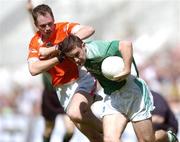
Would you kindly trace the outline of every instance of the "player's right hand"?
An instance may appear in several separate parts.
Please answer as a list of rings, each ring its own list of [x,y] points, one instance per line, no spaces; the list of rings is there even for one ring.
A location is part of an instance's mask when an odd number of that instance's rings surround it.
[[[39,55],[40,59],[45,59],[49,57],[51,53],[52,52],[48,49],[50,48],[42,47],[39,49]]]

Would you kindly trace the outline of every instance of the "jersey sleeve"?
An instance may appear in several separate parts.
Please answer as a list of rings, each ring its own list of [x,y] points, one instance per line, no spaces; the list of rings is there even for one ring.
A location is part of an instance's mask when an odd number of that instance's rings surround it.
[[[118,49],[119,45],[119,41],[113,41],[97,40],[94,40],[86,42],[88,50],[87,54],[88,54],[87,56],[89,59],[94,58],[104,58],[108,56],[110,56],[119,55],[120,53]]]
[[[37,41],[36,43],[35,39],[32,39],[29,45],[28,56],[28,61],[29,63],[34,62],[39,60],[39,52],[38,45],[36,45]]]

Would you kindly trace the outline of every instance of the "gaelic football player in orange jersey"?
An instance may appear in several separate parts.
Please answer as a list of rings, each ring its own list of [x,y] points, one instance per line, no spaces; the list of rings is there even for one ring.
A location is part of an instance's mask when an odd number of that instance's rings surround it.
[[[50,74],[51,78],[52,85],[56,88],[57,94],[60,102],[67,114],[77,127],[88,137],[90,141],[95,142],[97,141],[100,142],[102,141],[102,137],[100,132],[102,131],[102,125],[101,121],[94,116],[90,109],[90,105],[92,104],[93,100],[93,96],[96,85],[95,79],[84,69],[80,67],[77,67],[75,63],[70,60],[66,58],[58,58],[54,55],[46,56],[40,56],[39,52],[41,47],[47,47],[51,46],[52,47],[57,48],[59,43],[67,36],[70,34],[74,34],[78,36],[82,39],[86,38],[90,36],[94,33],[94,29],[89,26],[82,26],[77,23],[62,22],[60,23],[54,23],[54,17],[51,8],[48,6],[43,4],[36,7],[32,10],[32,14],[34,21],[34,23],[38,30],[31,40],[29,46],[29,51],[28,62],[29,70],[32,75],[37,75],[41,73],[47,72]],[[58,49],[56,55],[59,51]]]

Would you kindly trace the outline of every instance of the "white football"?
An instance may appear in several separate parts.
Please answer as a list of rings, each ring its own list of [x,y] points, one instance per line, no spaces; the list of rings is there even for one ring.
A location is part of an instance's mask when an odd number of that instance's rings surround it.
[[[124,67],[124,63],[122,58],[118,56],[110,56],[106,58],[105,58],[102,63],[101,68],[101,70],[104,76],[108,79],[112,80],[114,76],[118,75],[123,69]]]

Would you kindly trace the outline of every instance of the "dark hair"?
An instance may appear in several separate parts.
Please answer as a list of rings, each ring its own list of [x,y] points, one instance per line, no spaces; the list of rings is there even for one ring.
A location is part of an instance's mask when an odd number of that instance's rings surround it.
[[[54,16],[53,13],[51,9],[48,5],[42,4],[37,6],[32,10],[32,16],[34,20],[36,26],[37,22],[37,19],[38,15],[42,15],[45,16],[48,12],[52,17],[54,20]]]
[[[83,42],[79,37],[72,34],[71,34],[65,38],[62,42],[60,42],[59,46],[59,50],[63,52],[64,53],[68,52],[75,48],[76,47],[82,47]]]

